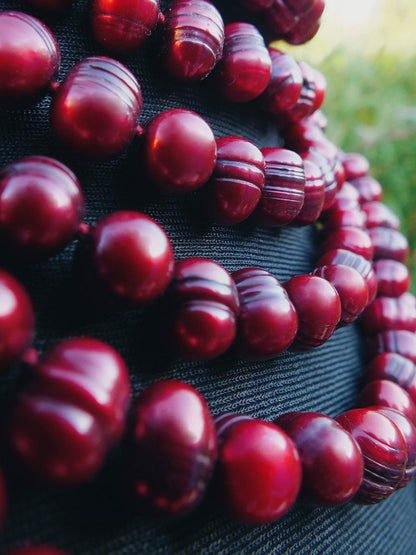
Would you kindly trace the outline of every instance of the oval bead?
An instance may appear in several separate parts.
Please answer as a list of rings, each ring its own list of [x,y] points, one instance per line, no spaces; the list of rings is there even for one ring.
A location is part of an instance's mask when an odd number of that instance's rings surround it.
[[[292,222],[292,225],[299,226],[308,225],[316,221],[319,217],[323,207],[325,196],[325,183],[321,169],[314,163],[308,160],[304,160],[305,184],[305,190],[304,188],[305,197],[303,205],[299,213]]]
[[[385,407],[397,410],[402,413],[415,425],[416,423],[416,406],[413,402],[408,393],[396,383],[389,380],[384,380],[374,380],[368,383],[361,392],[359,399],[359,406],[378,406]]]
[[[12,450],[26,469],[43,480],[59,484],[74,484],[90,479],[100,469],[107,451],[120,439],[125,427],[125,421],[130,395],[130,381],[128,371],[122,358],[112,347],[98,340],[87,338],[75,338],[61,342],[36,364],[31,367],[27,379],[19,393],[11,416],[8,433]]]
[[[282,116],[282,123],[287,122],[297,122],[309,116],[313,113],[316,102],[315,74],[311,66],[305,62],[299,62],[298,64],[300,68],[302,76],[302,85],[300,95],[294,106],[286,111]]]
[[[355,187],[359,194],[361,203],[373,201],[381,201],[383,196],[383,192],[381,184],[372,177],[367,175],[361,177],[350,179],[349,182]]]
[[[222,18],[218,10],[208,0],[173,0],[169,4],[165,14],[164,45],[163,57],[168,71],[175,77],[182,80],[202,80],[211,72],[222,55],[224,39],[224,26]]]
[[[180,515],[189,511],[197,505],[203,496],[215,462],[217,451],[217,443],[214,423],[207,404],[200,394],[191,386],[175,380],[165,380],[153,384],[143,391],[134,403],[132,418],[128,439],[127,468],[130,492],[137,505],[153,512],[168,515]]]
[[[244,268],[233,273],[232,275],[237,287],[240,303],[240,311],[238,319],[237,347],[238,351],[244,358],[255,359],[265,359],[272,358],[288,348],[295,338],[298,328],[298,320],[296,311],[286,292],[277,279],[266,271],[259,268]]]
[[[383,259],[389,259],[396,260],[403,263],[407,260],[409,253],[409,244],[407,238],[400,232],[396,230],[383,227],[373,227],[367,230],[374,248],[374,260]]]
[[[405,330],[390,330],[378,334],[371,339],[369,347],[370,349],[369,356],[374,356],[380,353],[386,353],[390,352],[399,354],[410,360],[416,365],[416,333]]]
[[[316,164],[321,169],[325,185],[324,184],[325,195],[322,210],[323,211],[327,210],[333,203],[337,192],[338,184],[334,173],[334,169],[328,160],[323,154],[316,150],[309,150],[301,155],[304,160],[308,160]]]
[[[273,4],[266,12],[265,20],[272,32],[274,39],[282,39],[296,45],[305,43],[315,35],[319,28],[320,18],[325,6],[324,0],[309,0],[306,2],[297,3],[284,0],[274,0]]]
[[[379,295],[391,297],[398,297],[407,291],[410,285],[410,274],[406,265],[395,260],[387,259],[379,259],[372,264],[376,275],[378,286]]]
[[[362,316],[361,321],[361,326],[366,334],[371,335],[390,330],[407,330],[412,332],[416,332],[416,312],[415,307],[408,303],[400,297],[398,298],[384,297],[380,296],[367,307]]]
[[[299,153],[302,153],[312,149],[320,151],[326,156],[329,154],[334,157],[338,155],[338,149],[326,136],[322,129],[314,123],[308,120],[310,118],[305,118],[291,124],[284,132],[285,141],[285,145]]]
[[[3,475],[2,471],[0,469],[0,531],[2,530],[6,515],[7,503],[7,497],[5,481]]]
[[[395,352],[384,352],[379,354],[371,361],[366,374],[367,381],[380,380],[389,380],[395,382],[408,393],[414,403],[416,404],[416,367],[414,362]]]
[[[140,86],[132,73],[118,61],[105,57],[97,56],[84,59],[73,67],[57,90],[51,106],[51,120],[53,128],[60,142],[72,152],[77,155],[90,160],[105,160],[119,155],[130,143],[136,130],[137,121],[142,109],[142,98]]]
[[[346,180],[355,179],[367,175],[370,169],[370,165],[368,159],[362,155],[358,153],[344,153],[342,157],[342,162],[346,176]]]
[[[321,231],[321,236],[324,238],[332,235],[333,232],[344,227],[352,227],[362,229],[366,229],[366,220],[364,212],[359,209],[351,209],[335,208],[332,206],[325,214],[324,225]]]
[[[286,111],[295,105],[300,96],[302,87],[303,79],[301,69],[293,57],[274,48],[269,48],[269,53],[272,64],[272,69],[270,81],[261,98],[263,107],[269,113],[276,115]]]
[[[358,191],[347,181],[343,185],[336,193],[334,200],[331,206],[323,215],[324,219],[331,214],[332,210],[336,211],[339,210],[360,210],[360,199]]]
[[[385,227],[398,230],[400,226],[400,221],[396,214],[387,206],[379,201],[372,201],[368,202],[364,202],[361,207],[366,215],[366,222],[367,228],[380,227]]]
[[[348,250],[369,260],[373,259],[374,248],[369,233],[358,228],[348,227],[344,227],[336,230],[323,241],[320,248],[321,254],[336,249],[343,249]]]

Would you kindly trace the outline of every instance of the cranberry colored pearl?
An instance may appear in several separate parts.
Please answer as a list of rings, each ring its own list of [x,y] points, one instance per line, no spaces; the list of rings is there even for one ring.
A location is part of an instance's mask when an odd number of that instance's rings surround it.
[[[339,264],[319,266],[314,270],[314,274],[327,280],[336,290],[340,298],[341,304],[341,315],[340,324],[348,324],[354,321],[364,310],[368,302],[368,287],[364,279],[358,271],[348,266]]]
[[[6,487],[2,471],[0,469],[0,531],[2,530],[5,519],[6,514],[7,502]]]
[[[166,342],[181,356],[187,359],[202,360],[214,358],[222,354],[231,346],[236,334],[236,320],[239,308],[238,293],[233,279],[223,266],[211,260],[202,258],[187,258],[176,263],[173,281],[169,289],[165,307],[164,321]]]
[[[383,227],[374,227],[367,230],[374,248],[374,260],[383,259],[392,259],[404,263],[409,255],[409,246],[407,238],[400,232],[396,230]]]
[[[240,311],[238,319],[238,332],[237,339],[238,351],[244,358],[265,359],[272,358],[288,348],[295,338],[298,328],[298,320],[296,311],[286,292],[277,279],[266,271],[259,268],[244,268],[233,273],[232,276],[237,286],[240,303]]]
[[[84,199],[78,180],[69,168],[54,159],[41,156],[30,156],[9,164],[0,171],[0,242],[3,249],[13,256],[23,256],[27,258],[39,258],[51,255],[63,249],[74,237],[82,221],[84,213]]]
[[[21,547],[8,551],[3,555],[68,555],[67,552],[58,549],[50,546],[41,544],[32,545]]]
[[[375,357],[371,362],[368,368],[366,376],[367,381],[380,380],[389,380],[395,382],[403,389],[407,391],[413,402],[416,404],[416,366],[412,361],[394,352],[383,352]]]
[[[306,118],[291,124],[284,132],[286,145],[297,152],[302,153],[310,149],[314,149],[320,151],[326,156],[329,154],[332,158],[338,156],[338,148],[327,138],[322,129]]]
[[[173,275],[174,261],[172,245],[164,229],[155,221],[142,213],[130,211],[119,211],[105,217],[93,227],[79,244],[76,262],[76,270],[82,286],[87,294],[95,303],[113,306],[117,309],[117,304],[131,306],[148,302],[153,300],[165,291]]]
[[[372,408],[365,408],[351,410],[342,414],[336,419],[354,438],[358,443],[364,457],[364,477],[356,497],[359,502],[367,504],[377,503],[383,500],[393,493],[403,478],[406,467],[407,453],[405,441],[399,429],[390,418]]]
[[[324,253],[336,249],[342,249],[349,250],[369,260],[373,259],[373,245],[369,233],[359,228],[347,227],[336,229],[321,245],[321,252]]]
[[[128,472],[134,497],[139,505],[161,514],[179,515],[189,511],[200,501],[204,493],[213,468],[217,452],[217,443],[214,423],[207,404],[198,392],[191,386],[176,380],[166,380],[150,385],[136,400],[132,414],[132,423],[129,435]]]
[[[273,48],[269,48],[269,52],[272,64],[272,71],[270,81],[262,96],[262,102],[263,106],[269,113],[277,115],[293,107],[299,99],[301,92],[303,80],[301,69],[293,57],[278,50]]]
[[[389,380],[381,380],[373,380],[367,384],[362,391],[359,397],[359,406],[379,406],[392,408],[401,412],[414,424],[416,424],[416,406],[411,399],[408,393],[396,383]]]
[[[329,214],[330,216],[332,210],[356,210],[360,209],[360,199],[358,191],[347,181],[343,185],[337,192],[334,200],[330,208],[326,210],[322,217],[326,218]]]
[[[160,0],[136,0],[133,2],[130,0],[94,0],[92,4],[92,24],[95,37],[100,44],[109,51],[119,54],[128,54],[132,52],[142,45],[145,40],[149,37],[158,20]]]
[[[400,226],[400,220],[394,212],[384,204],[378,201],[364,202],[361,207],[366,215],[366,222],[367,228],[379,227],[385,227],[398,230]]]
[[[389,331],[382,332],[373,337],[370,343],[370,354],[373,356],[380,353],[386,353],[390,352],[399,354],[411,360],[416,365],[416,333],[405,330],[391,330]]]
[[[368,160],[362,155],[358,153],[345,153],[342,157],[342,162],[345,172],[347,180],[354,179],[365,176],[370,171],[370,165]]]
[[[333,286],[327,281],[321,277],[309,275],[299,275],[292,278],[284,284],[284,286],[297,312],[299,322],[296,343],[298,347],[303,348],[317,347],[326,342],[333,333],[341,317],[341,303],[339,295]]]
[[[222,501],[228,508],[233,516],[247,523],[260,525],[275,521],[283,516],[295,502],[301,483],[301,465],[299,455],[296,448],[286,433],[276,426],[267,422],[238,415],[227,415],[225,420],[221,417],[215,419],[219,443],[218,468]]]
[[[216,143],[214,135],[209,125],[204,119],[194,112],[182,109],[173,109],[161,113],[152,119],[146,129],[144,149],[147,174],[156,187],[167,192],[174,193],[190,192],[199,188],[208,180],[214,170],[216,159]],[[140,166],[138,171],[142,171]]]
[[[33,339],[35,322],[34,313],[31,301],[26,292],[17,280],[3,270],[0,270],[0,374],[5,371],[22,356],[29,347]]]
[[[246,219],[253,211],[259,202],[265,179],[265,163],[263,154],[254,144],[245,139],[237,137],[224,137],[217,140],[217,159],[213,174],[211,179],[205,188],[204,202],[208,201],[208,211],[213,220],[221,224],[230,225],[236,224]]]
[[[414,307],[400,298],[384,297],[380,296],[367,307],[362,316],[361,321],[361,326],[366,334],[371,335],[390,330],[406,330],[416,332],[416,311]]]
[[[122,359],[114,349],[98,340],[86,338],[75,338],[59,343],[39,362],[32,367],[27,380],[20,391],[10,419],[9,438],[13,451],[28,470],[44,480],[60,484],[78,483],[91,478],[100,468],[106,453],[120,438],[124,430],[126,413],[130,394],[130,383],[127,369]]]
[[[374,262],[373,266],[376,276],[378,284],[378,290],[380,295],[392,297],[398,297],[407,291],[410,285],[410,274],[406,265],[395,260],[387,259],[380,259]]]
[[[304,44],[313,38],[319,29],[320,25],[320,17],[324,10],[325,4],[324,0],[310,0],[308,8],[298,8],[299,5],[292,2],[287,2],[293,10],[299,9],[302,10],[300,14],[298,11],[298,17],[295,26],[290,29],[284,36],[284,40],[295,45]]]
[[[381,201],[383,196],[383,192],[382,187],[379,182],[370,176],[366,175],[358,178],[349,179],[349,182],[355,187],[358,192],[360,196],[360,202]]]
[[[167,69],[174,77],[184,80],[202,80],[211,72],[222,55],[224,39],[224,25],[221,15],[211,2],[204,0],[173,0],[169,5],[165,14],[164,43],[164,50],[163,55]]]
[[[304,62],[299,62],[299,66],[302,74],[302,85],[300,95],[295,105],[282,115],[282,121],[296,122],[299,121],[313,113],[316,101],[315,82],[315,75],[311,66]]]
[[[274,0],[239,0],[239,3],[245,8],[250,11],[257,12],[255,11],[260,11],[264,10],[268,8],[272,5]]]
[[[58,73],[60,62],[60,54],[58,45],[54,36],[51,32],[42,22],[30,15],[15,11],[0,12],[0,103],[15,106],[26,105],[38,101],[46,93],[48,88],[56,77]]]
[[[286,225],[292,222],[299,213],[303,205],[305,196],[304,190],[305,186],[305,176],[303,162],[299,155],[292,151],[281,148],[266,148],[262,150],[266,164],[265,185],[256,212],[259,223],[264,226],[277,226]]]
[[[301,459],[303,476],[301,494],[306,500],[320,505],[333,506],[348,502],[356,493],[361,484],[363,476],[363,458],[358,444],[348,432],[338,423],[334,419],[319,413],[307,412],[303,413],[294,412],[285,414],[276,419],[275,423],[287,433],[297,448]]]
[[[299,213],[292,222],[293,225],[300,226],[309,225],[317,220],[321,213],[325,197],[325,184],[321,169],[314,163],[308,160],[304,160],[305,184],[305,196],[304,203]]]
[[[51,122],[58,139],[75,154],[91,160],[103,160],[117,156],[126,148],[131,141],[135,132],[137,121],[142,109],[142,98],[140,86],[132,73],[118,61],[104,57],[97,56],[84,59],[73,67],[57,90],[51,106]]]
[[[324,203],[322,210],[325,211],[333,204],[338,186],[334,172],[334,168],[332,168],[329,161],[323,154],[316,150],[309,150],[301,155],[304,160],[308,160],[316,164],[321,169],[325,185],[324,187],[325,191]]]
[[[365,214],[359,209],[338,209],[331,207],[325,214],[324,225],[321,231],[321,236],[326,237],[331,236],[334,231],[340,228],[347,227],[352,227],[361,229],[365,229],[366,223]]]

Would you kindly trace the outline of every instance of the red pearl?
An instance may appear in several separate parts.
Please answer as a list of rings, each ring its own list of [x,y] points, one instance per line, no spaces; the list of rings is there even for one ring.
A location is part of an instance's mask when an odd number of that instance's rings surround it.
[[[365,408],[351,410],[341,415],[336,419],[354,438],[358,443],[364,457],[364,477],[356,497],[357,501],[367,504],[377,503],[383,500],[393,493],[401,481],[405,473],[407,454],[405,441],[399,429],[390,418],[371,408]]]
[[[114,308],[145,303],[153,300],[165,291],[173,275],[174,261],[172,245],[164,229],[154,220],[143,214],[131,211],[119,211],[103,218],[90,230],[78,247],[76,262],[76,272],[83,288],[93,302]]]
[[[358,192],[360,196],[360,202],[381,201],[383,196],[383,192],[382,187],[379,182],[370,176],[366,175],[358,178],[349,179],[349,182],[355,187]]]
[[[408,393],[396,383],[389,380],[384,380],[374,380],[367,384],[362,391],[359,397],[359,406],[378,406],[391,408],[397,410],[402,413],[414,424],[416,424],[416,406],[411,399]]]
[[[193,191],[202,186],[209,178],[214,170],[216,159],[216,143],[214,135],[209,125],[204,119],[194,112],[182,109],[173,109],[161,113],[152,119],[146,128],[144,148],[146,168],[148,175],[155,186],[162,190],[172,193],[181,193]],[[143,171],[140,166],[139,171]]]
[[[366,221],[365,214],[359,209],[345,209],[332,206],[324,215],[324,225],[321,231],[321,236],[326,237],[331,236],[334,231],[340,228],[347,227],[353,227],[361,229],[365,229],[366,225]]]
[[[128,371],[122,359],[114,349],[98,340],[86,338],[75,338],[59,343],[38,363],[33,366],[26,382],[20,391],[10,419],[9,438],[13,450],[25,467],[41,479],[60,484],[78,483],[91,478],[100,468],[106,453],[120,438],[124,430],[126,413],[129,401],[130,385]]]
[[[325,183],[321,169],[314,163],[308,160],[304,160],[305,184],[305,196],[304,203],[299,213],[292,222],[293,225],[300,226],[309,225],[317,220],[321,213],[325,197]]]
[[[392,297],[398,297],[407,291],[410,285],[410,274],[407,266],[402,263],[395,260],[387,259],[380,259],[374,262],[373,266],[376,276],[378,284],[378,290],[380,295]]]
[[[174,277],[168,293],[163,314],[165,340],[168,345],[181,356],[187,359],[200,360],[212,359],[222,354],[231,346],[236,334],[236,320],[239,307],[238,293],[233,279],[223,266],[211,260],[202,258],[187,258],[176,263]]]
[[[255,11],[260,11],[264,10],[268,8],[272,5],[274,0],[239,0],[239,3],[245,8],[250,11],[257,12]]]
[[[384,204],[378,201],[364,202],[361,207],[366,215],[366,222],[367,228],[378,227],[385,227],[398,230],[400,226],[400,220],[394,212]]]
[[[262,36],[254,25],[238,22],[225,26],[225,38],[223,55],[216,68],[215,80],[217,88],[226,99],[232,102],[247,102],[259,96],[266,88],[269,83],[271,75],[271,59]]]
[[[330,208],[326,210],[323,216],[325,218],[331,214],[332,210],[360,210],[360,197],[358,192],[347,180],[343,185],[337,192],[334,200]]]
[[[361,325],[365,333],[369,335],[376,334],[384,331],[395,330],[406,330],[416,332],[416,312],[415,307],[402,300],[401,297],[397,298],[385,297],[380,296],[367,307],[362,316],[361,321]]]
[[[247,523],[260,525],[275,521],[283,516],[295,502],[301,483],[301,464],[297,450],[288,436],[278,427],[266,422],[237,415],[225,415],[227,419],[215,418],[219,444],[218,471],[220,483],[219,489],[222,501],[228,508],[233,516]]]
[[[302,74],[302,83],[301,92],[296,104],[282,115],[282,122],[297,122],[309,116],[313,113],[316,102],[315,81],[315,74],[313,68],[304,62],[299,62],[299,66]]]
[[[367,175],[370,169],[370,165],[368,160],[362,155],[358,153],[344,153],[342,158],[342,162],[345,172],[347,180],[354,179]]]
[[[265,179],[265,163],[263,154],[254,144],[245,139],[237,137],[224,137],[217,140],[217,158],[215,168],[211,179],[204,189],[206,193],[203,197],[204,202],[207,206],[208,211],[213,220],[221,224],[230,225],[236,224],[246,219],[253,211],[259,202]]]
[[[395,382],[403,389],[407,391],[413,402],[416,404],[416,366],[412,361],[394,352],[383,352],[375,357],[369,365],[366,376],[367,381],[380,380],[389,380]]]
[[[216,459],[217,447],[215,428],[208,406],[199,393],[191,386],[175,380],[166,380],[150,385],[136,400],[132,415],[132,423],[129,436],[128,471],[134,497],[138,504],[158,513],[177,515],[187,512],[199,503],[204,493]]]
[[[305,118],[291,124],[284,132],[286,146],[300,153],[306,152],[310,149],[314,149],[319,151],[326,156],[329,155],[335,158],[338,154],[338,148],[327,138],[322,129],[307,118]]]
[[[2,530],[6,515],[7,503],[7,498],[5,481],[3,475],[2,471],[0,469],[0,531]]]
[[[224,25],[219,11],[208,0],[173,0],[168,6],[165,16],[164,43],[164,58],[167,69],[174,77],[184,80],[202,80],[211,72],[222,55],[224,39]]]
[[[272,358],[288,348],[295,338],[298,328],[298,320],[296,311],[285,290],[274,276],[259,268],[244,268],[233,273],[232,275],[237,287],[240,303],[240,312],[238,320],[238,332],[237,339],[238,351],[244,358],[265,359]]]
[[[13,256],[36,258],[52,255],[61,250],[73,239],[82,221],[84,213],[84,199],[78,180],[71,170],[56,160],[41,156],[30,156],[22,159],[8,165],[0,171],[0,240],[3,249]]]
[[[391,330],[389,331],[382,332],[373,337],[370,343],[370,355],[374,356],[380,353],[386,353],[390,352],[399,354],[411,360],[416,365],[416,333],[405,330]]]
[[[336,230],[321,244],[321,252],[324,253],[336,249],[342,249],[349,250],[369,260],[373,259],[373,245],[369,233],[358,228],[348,227],[344,227]]]
[[[316,164],[321,169],[325,185],[324,187],[325,193],[324,203],[322,209],[324,211],[328,209],[333,204],[338,186],[334,171],[328,160],[323,154],[316,150],[312,150],[305,152],[301,155],[304,160],[308,160]]]
[[[292,278],[284,284],[286,290],[297,311],[299,324],[296,339],[296,345],[301,348],[305,348],[318,347],[328,340],[333,333],[341,317],[341,303],[339,295],[333,286],[327,281],[317,276],[305,275],[299,275]]]
[[[327,280],[336,290],[340,298],[341,304],[341,312],[340,325],[348,324],[354,321],[364,310],[368,302],[368,287],[364,279],[358,271],[351,267],[339,264],[319,266],[314,270],[314,274]]]
[[[300,67],[293,57],[278,50],[273,48],[269,48],[269,52],[272,64],[272,71],[270,81],[262,96],[262,103],[264,108],[269,112],[276,115],[286,111],[295,105],[300,96],[302,87],[303,79]]]
[[[0,270],[0,374],[5,371],[22,356],[29,347],[33,340],[35,320],[34,313],[31,301],[29,297],[24,289],[17,280],[3,270]]]
[[[319,28],[319,20],[325,6],[324,0],[308,0],[304,2],[292,2],[284,0],[274,0],[272,7],[266,11],[266,21],[273,32],[275,39],[283,39],[292,44],[302,44],[312,38]]]
[[[305,176],[303,162],[299,155],[292,151],[281,148],[266,148],[262,150],[264,156],[266,165],[265,180],[265,185],[256,212],[257,218],[260,224],[264,226],[277,226],[286,225],[292,222],[299,213],[303,205],[305,196],[304,190],[305,186]]]
[[[33,545],[16,548],[10,551],[6,551],[8,552],[3,555],[67,555],[67,552],[58,549],[47,545],[41,544]]]
[[[407,238],[400,232],[396,230],[383,227],[374,227],[367,230],[374,248],[374,260],[383,259],[392,259],[404,263],[409,255],[409,246]]]
[[[48,28],[39,20],[27,14],[14,11],[7,11],[0,14],[0,103],[15,106],[26,105],[37,101],[45,95],[49,87],[58,74],[60,62],[60,54],[58,45],[54,36]]]
[[[130,144],[136,129],[136,124],[142,108],[142,98],[140,86],[132,73],[118,61],[104,57],[97,56],[84,59],[73,67],[57,90],[51,106],[51,120],[54,131],[63,145],[77,155],[87,159],[96,160],[108,159],[118,155]]]
[[[356,493],[361,484],[363,473],[363,459],[360,448],[355,440],[341,425],[331,418],[322,414],[310,412],[300,413],[293,412],[285,414],[276,419],[275,423],[287,433],[297,448],[301,459],[303,476],[301,494],[306,500],[320,505],[333,506],[348,502]]]
[[[92,24],[95,37],[100,44],[109,51],[119,54],[128,54],[139,48],[150,35],[158,20],[160,0],[119,0],[94,0],[92,4]]]

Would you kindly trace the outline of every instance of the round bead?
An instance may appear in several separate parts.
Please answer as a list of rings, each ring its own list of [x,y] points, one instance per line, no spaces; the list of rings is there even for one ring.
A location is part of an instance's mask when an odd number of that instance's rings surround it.
[[[265,110],[272,114],[277,115],[293,107],[299,99],[301,92],[303,80],[301,69],[293,57],[278,50],[273,48],[269,48],[269,52],[272,64],[272,71],[270,81],[262,96],[262,103]]]
[[[184,80],[202,80],[211,72],[222,55],[224,39],[224,25],[220,14],[211,2],[204,0],[173,0],[169,5],[165,14],[164,43],[164,50],[163,55],[167,69],[174,77]]]
[[[373,258],[373,245],[369,235],[367,232],[358,228],[348,227],[344,227],[336,230],[321,244],[320,252],[324,253],[336,249],[343,249],[351,251],[358,255],[362,256],[369,261]]]
[[[10,164],[0,171],[0,245],[9,255],[34,259],[52,255],[61,250],[73,239],[82,221],[84,213],[84,199],[78,180],[69,168],[54,159],[41,156],[30,156]]]
[[[172,193],[183,193],[195,190],[202,186],[209,178],[214,170],[216,159],[216,143],[214,135],[209,125],[204,119],[194,112],[182,109],[173,109],[161,113],[152,119],[146,129],[144,140],[144,154],[147,174],[154,185],[164,191]],[[143,171],[140,166],[139,171]]]
[[[363,458],[358,444],[348,432],[338,423],[334,419],[319,413],[308,412],[304,413],[285,413],[274,422],[287,433],[297,448],[301,459],[303,477],[302,482],[301,497],[311,502],[327,506],[333,506],[348,502],[356,493],[361,484],[363,476]]]
[[[293,225],[300,226],[309,225],[317,220],[321,213],[325,197],[325,183],[321,169],[314,163],[308,160],[304,160],[305,184],[305,190],[304,188],[305,197],[303,205],[299,213],[292,222]]]
[[[416,365],[416,333],[405,330],[391,330],[389,331],[382,332],[373,337],[370,343],[370,356],[374,356],[380,353],[396,353],[401,355],[410,360]]]
[[[295,122],[284,131],[285,142],[286,146],[300,153],[306,152],[310,149],[318,150],[326,156],[330,153],[330,156],[335,157],[338,155],[338,148],[327,138],[322,129],[312,122],[308,120],[308,117]]]
[[[358,192],[360,196],[360,202],[381,201],[383,196],[383,192],[382,187],[379,182],[370,176],[366,175],[358,178],[349,179],[349,182],[355,187]]]
[[[385,227],[398,230],[400,226],[400,220],[394,212],[384,204],[378,201],[364,202],[361,207],[366,215],[366,222],[367,228],[379,227]]]
[[[244,220],[253,212],[259,201],[264,186],[265,176],[265,163],[263,154],[254,144],[245,139],[237,137],[224,137],[217,140],[217,159],[212,177],[204,189],[206,193],[203,197],[204,202],[210,215],[214,221],[227,225],[236,224]]]
[[[219,417],[216,421],[219,445],[218,462],[218,471],[222,503],[226,505],[233,516],[247,523],[260,525],[274,521],[282,517],[295,502],[301,483],[301,465],[298,452],[289,437],[278,427],[266,422],[237,415],[227,415],[226,419]]]
[[[237,286],[240,303],[240,311],[238,319],[238,332],[237,339],[238,351],[244,358],[257,359],[263,359],[272,358],[288,348],[295,338],[298,328],[298,319],[294,306],[290,301],[286,292],[277,279],[266,271],[259,268],[244,268],[233,273],[232,276]]]
[[[173,281],[169,289],[162,316],[166,343],[181,356],[187,359],[202,360],[214,358],[222,354],[231,346],[236,334],[236,320],[239,307],[238,293],[233,279],[223,266],[211,260],[202,258],[187,258],[176,263]]]
[[[330,208],[323,215],[324,219],[331,214],[332,210],[360,210],[360,199],[358,191],[348,182],[345,182],[341,188],[337,192],[334,200]]]
[[[7,551],[4,555],[68,555],[67,553],[57,548],[42,544],[35,545],[30,545],[13,549],[11,551]]]
[[[30,375],[19,392],[9,425],[9,440],[14,452],[27,469],[41,479],[59,484],[79,483],[91,478],[100,468],[106,453],[121,437],[125,426],[125,420],[130,394],[130,384],[128,371],[121,357],[114,349],[98,340],[87,338],[75,338],[60,342],[42,359],[30,368]]]
[[[324,238],[332,235],[332,233],[338,229],[345,227],[352,227],[362,229],[366,228],[366,223],[365,214],[359,209],[339,209],[331,207],[325,215],[325,222],[320,234]]]
[[[266,164],[265,179],[265,185],[256,212],[257,218],[260,224],[264,226],[277,226],[286,225],[292,222],[299,213],[303,205],[305,196],[304,190],[305,186],[305,176],[303,162],[299,155],[292,151],[281,148],[266,148],[262,150]]]
[[[334,168],[332,168],[329,161],[323,154],[316,150],[311,150],[301,154],[303,160],[308,160],[316,164],[321,169],[325,185],[324,184],[325,195],[322,210],[323,211],[327,210],[333,203],[337,192],[338,184],[334,172]]]
[[[398,298],[384,297],[380,296],[367,307],[362,316],[361,321],[361,326],[366,334],[371,335],[390,330],[406,330],[416,332],[416,312],[415,307],[408,303],[400,297]]]
[[[368,160],[362,155],[358,153],[344,153],[342,157],[342,162],[346,176],[346,180],[355,179],[367,175],[370,169],[370,165]]]
[[[31,301],[26,292],[19,282],[10,275],[4,271],[0,269],[0,374],[5,371],[22,356],[29,347],[33,340],[35,320],[34,313]]]
[[[305,275],[299,275],[292,278],[284,284],[284,286],[297,312],[299,322],[295,345],[301,349],[317,347],[326,342],[333,333],[341,317],[341,303],[339,295],[333,286],[327,281],[317,276]]]
[[[95,304],[110,308],[136,305],[152,301],[165,291],[173,275],[174,261],[172,245],[164,229],[154,220],[143,214],[131,211],[119,211],[103,218],[91,229],[79,244],[77,253],[75,269],[82,287],[87,295]]]
[[[366,376],[367,381],[380,380],[389,380],[395,382],[403,389],[407,391],[413,402],[416,404],[416,366],[412,361],[394,352],[383,352],[375,357],[369,365]]]
[[[0,469],[0,531],[2,530],[6,515],[7,503],[7,498],[5,481],[3,475],[2,471]]]
[[[411,399],[408,393],[396,383],[389,380],[382,380],[373,380],[366,385],[359,396],[359,406],[378,406],[391,408],[397,410],[402,413],[414,424],[416,424],[416,406]]]
[[[400,232],[396,230],[383,227],[373,227],[367,230],[374,248],[374,260],[383,259],[392,259],[404,263],[409,255],[409,246],[407,238]]]
[[[282,39],[293,44],[303,44],[312,38],[316,33],[319,28],[320,17],[324,9],[325,5],[324,0],[308,0],[300,3],[287,0],[274,0],[272,6],[267,10],[265,19],[273,34],[275,39]]]
[[[97,56],[84,59],[73,67],[57,90],[51,106],[51,120],[54,131],[62,144],[75,154],[84,158],[94,160],[103,160],[117,156],[127,147],[134,135],[138,118],[142,108],[142,98],[140,86],[132,73],[118,61],[104,57]]]
[[[398,297],[407,291],[410,285],[410,274],[406,265],[395,260],[387,259],[380,259],[374,262],[373,266],[376,276],[378,284],[378,290],[380,295],[391,297]]]
[[[139,48],[150,35],[158,20],[160,0],[109,0],[94,0],[92,4],[92,21],[93,31],[96,39],[103,47],[112,52],[119,54],[128,54]]]
[[[305,117],[305,122],[312,123],[317,126],[322,130],[323,130],[324,132],[327,127],[328,123],[328,119],[322,111],[318,109],[311,115],[306,118]]]
[[[179,515],[189,511],[201,500],[211,474],[216,457],[217,447],[215,428],[208,406],[199,393],[191,386],[175,380],[165,380],[153,384],[140,394],[134,405],[132,413],[132,422],[129,434],[127,470],[131,491],[137,504],[151,511],[168,515]]]
[[[295,105],[284,113],[282,116],[282,123],[287,121],[290,122],[297,122],[309,116],[313,113],[316,101],[315,82],[315,73],[311,66],[304,62],[299,62],[299,66],[302,74],[302,85],[300,95]]]
[[[371,408],[365,408],[351,410],[341,415],[336,419],[354,438],[358,443],[364,457],[364,477],[355,500],[365,504],[379,503],[393,493],[403,478],[405,473],[407,456],[405,440],[399,429],[390,418]]]

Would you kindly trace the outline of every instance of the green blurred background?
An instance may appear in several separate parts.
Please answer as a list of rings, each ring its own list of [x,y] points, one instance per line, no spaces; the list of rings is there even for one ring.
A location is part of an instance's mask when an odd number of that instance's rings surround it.
[[[408,237],[411,250],[408,263],[412,274],[412,291],[416,294],[416,7],[415,0],[327,0],[320,31],[312,41],[301,47],[288,47],[279,42],[279,47],[292,54],[296,59],[308,61],[324,73],[328,81],[327,95],[322,109],[329,119],[327,136],[345,151],[360,152],[368,158],[371,164],[371,174],[383,184],[385,202],[399,215],[402,223],[401,229]]]

